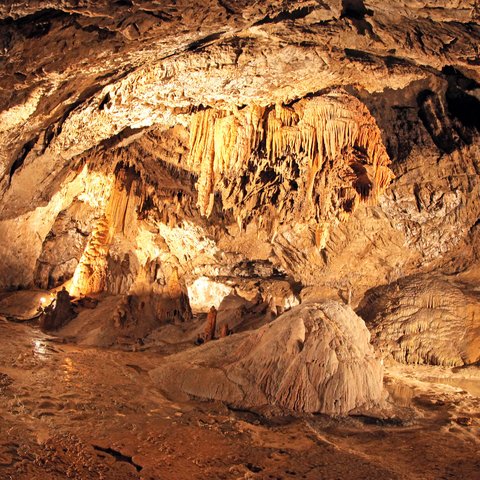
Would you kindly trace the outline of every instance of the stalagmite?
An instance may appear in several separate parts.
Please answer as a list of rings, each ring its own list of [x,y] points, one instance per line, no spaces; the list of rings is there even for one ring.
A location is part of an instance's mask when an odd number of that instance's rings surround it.
[[[229,334],[229,328],[227,323],[226,323],[222,325],[220,332],[220,338],[224,338],[228,336]]]
[[[2,0],[0,12],[0,480],[267,479],[446,479],[479,480],[480,392],[480,0],[37,0]]]
[[[267,479],[479,479],[480,370],[480,0],[69,0],[2,0],[0,12],[0,480]]]
[[[243,408],[270,404],[296,411],[317,412],[339,415],[344,415],[356,408],[367,408],[378,404],[382,397],[382,367],[369,342],[370,336],[365,324],[348,306],[333,302],[321,304],[314,303],[299,305],[270,323],[258,329],[236,334],[169,357],[167,361],[150,373],[160,388],[173,398],[186,399],[191,396],[225,401],[232,405]]]
[[[215,307],[213,306],[212,306],[209,311],[207,316],[205,332],[205,342],[209,341],[215,338],[216,324],[217,311]]]

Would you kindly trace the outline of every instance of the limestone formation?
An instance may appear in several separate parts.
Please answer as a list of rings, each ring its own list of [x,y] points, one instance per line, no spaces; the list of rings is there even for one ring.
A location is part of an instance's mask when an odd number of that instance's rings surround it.
[[[301,215],[303,223],[311,219],[316,223],[316,242],[321,249],[325,246],[330,226],[352,214],[361,200],[374,205],[394,177],[389,168],[390,160],[383,145],[380,132],[365,106],[344,92],[333,91],[328,94],[306,99],[288,106],[278,105],[263,108],[256,105],[230,112],[207,109],[194,114],[190,129],[190,153],[186,167],[197,173],[198,206],[201,214],[210,216],[214,205],[215,191],[221,193],[223,208],[231,209],[240,226],[254,219],[271,234],[275,234],[279,224]]]
[[[227,323],[223,324],[220,331],[220,338],[223,338],[229,335],[229,328]]]
[[[171,478],[178,480],[202,478],[409,478],[478,480],[480,324],[480,0],[2,0],[0,8],[0,477],[24,480]]]
[[[41,253],[38,259],[34,276],[34,283],[40,288],[52,288],[57,287],[71,279],[86,246],[93,225],[97,220],[98,211],[88,204],[78,199],[73,202],[69,208],[59,213],[51,230],[44,240]]]
[[[480,297],[476,289],[451,279],[428,275],[418,275],[401,279],[394,283],[374,290],[366,296],[360,307],[359,314],[367,323],[372,332],[372,341],[375,347],[386,355],[390,355],[397,361],[406,363],[457,366],[472,364],[480,361]]]
[[[212,306],[208,313],[206,321],[204,340],[206,342],[213,340],[215,338],[216,326],[216,322],[217,312],[216,307]]]
[[[354,306],[368,289],[417,272],[417,267],[441,268],[446,261],[462,270],[457,249],[468,236],[480,213],[478,197],[478,42],[478,9],[475,2],[369,2],[315,1],[178,2],[171,4],[130,2],[10,2],[0,6],[5,73],[0,82],[0,224],[1,288],[59,285],[75,270],[71,293],[84,294],[105,290],[118,294],[129,294],[147,262],[162,256],[161,264],[175,265],[187,286],[199,279],[223,277],[235,284],[238,264],[268,262],[279,275],[312,289],[334,298],[351,295]],[[86,208],[95,205],[95,218],[82,238],[72,232],[68,236],[68,249],[58,230],[61,218],[82,196]],[[129,169],[135,170],[135,185],[129,198],[128,232],[116,229],[112,204],[122,210],[127,196],[115,177]],[[99,179],[103,176],[104,192],[92,187]],[[352,259],[361,259],[361,268],[351,268]]]
[[[382,400],[382,368],[369,342],[370,336],[363,321],[348,307],[335,302],[328,302],[324,304],[305,304],[294,308],[274,321],[256,330],[230,336],[169,357],[151,373],[159,388],[173,398],[197,397],[224,401],[236,406],[245,408],[271,404],[291,410],[345,415],[355,409],[370,408]]]
[[[134,221],[134,215],[139,197],[136,192],[135,172],[118,164],[116,171],[115,182],[104,214],[97,222],[73,276],[70,291],[72,295],[76,296],[102,292],[106,286],[106,275],[107,257],[113,237],[117,233],[125,231],[129,222]]]

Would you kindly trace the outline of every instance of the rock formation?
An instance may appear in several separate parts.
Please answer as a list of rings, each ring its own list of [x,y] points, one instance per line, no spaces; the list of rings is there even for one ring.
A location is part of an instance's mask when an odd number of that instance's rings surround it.
[[[117,164],[136,170],[141,191],[139,216],[150,222],[141,231],[163,230],[159,237],[186,221],[193,222],[199,236],[215,243],[213,257],[190,251],[177,267],[189,285],[203,274],[213,279],[212,269],[229,273],[238,262],[269,260],[275,268],[307,286],[317,285],[320,271],[323,285],[332,295],[344,281],[353,285],[354,302],[369,288],[415,271],[417,267],[452,252],[459,236],[466,235],[478,216],[479,206],[475,199],[478,126],[475,117],[479,76],[477,71],[478,11],[473,1],[462,6],[445,1],[432,7],[431,2],[403,2],[390,8],[381,2],[249,2],[207,5],[196,2],[173,6],[131,3],[126,7],[86,1],[80,6],[68,1],[43,13],[38,3],[8,2],[1,9],[6,68],[1,90],[2,146],[0,230],[6,240],[2,256],[8,259],[0,274],[2,287],[44,285],[49,274],[54,284],[66,277],[80,260],[79,252],[53,266],[47,252],[68,252],[49,241],[57,216],[84,195],[92,205],[108,193],[96,191],[96,198],[85,193],[98,175],[111,182]],[[93,276],[86,291],[100,290],[126,253],[108,249],[106,273],[88,257],[103,258],[95,252],[101,246],[106,219],[91,223],[98,237],[90,241],[75,278]],[[366,255],[361,272],[346,267],[348,258]],[[38,50],[43,47],[66,52],[64,58],[46,57]],[[213,267],[196,271],[185,264],[193,261],[198,266],[207,263]],[[129,252],[130,265],[138,271],[137,254]],[[106,213],[106,204],[95,211],[99,218]],[[383,197],[392,176],[391,169],[397,178]],[[454,226],[440,227],[444,217]],[[445,175],[432,175],[438,165]],[[372,208],[379,199],[381,209]],[[250,252],[240,250],[248,243]]]
[[[212,306],[208,313],[206,322],[204,338],[205,342],[213,340],[215,338],[216,328],[216,322],[217,312],[216,307]]]
[[[418,275],[404,278],[392,284],[376,289],[365,297],[359,313],[372,331],[372,339],[374,346],[387,355],[391,354],[395,360],[406,363],[457,366],[472,364],[480,361],[480,298],[477,290],[462,283],[429,275]]]
[[[34,277],[34,283],[41,288],[52,288],[57,287],[72,278],[79,260],[85,249],[92,230],[92,226],[97,220],[98,211],[90,205],[79,200],[75,200],[70,207],[60,212],[55,221],[51,230],[47,235],[43,243],[41,253],[37,261]]]
[[[390,161],[382,143],[380,131],[364,105],[344,92],[333,91],[328,94],[302,100],[289,106],[277,105],[264,108],[255,105],[231,112],[203,110],[194,115],[190,128],[190,153],[186,167],[198,174],[198,207],[202,215],[211,216],[216,190],[221,194],[223,208],[231,210],[240,227],[256,218],[259,229],[266,228],[269,234],[276,234],[279,224],[289,221],[316,222],[316,243],[321,248],[325,247],[330,225],[354,212],[360,201],[375,203],[394,177],[388,167]]]
[[[70,293],[75,296],[101,292],[105,290],[106,284],[106,275],[107,257],[114,234],[119,233],[125,233],[128,223],[135,220],[134,216],[137,205],[135,203],[140,196],[134,192],[138,187],[135,182],[135,171],[123,168],[120,163],[116,169],[115,179],[105,212],[96,224],[72,278],[72,284],[70,288]]]
[[[380,402],[382,395],[382,368],[369,342],[370,335],[364,323],[349,307],[333,302],[322,304],[306,304],[296,307],[260,329],[230,336],[172,356],[151,373],[159,388],[174,398],[196,397],[221,400],[238,407],[248,408],[253,406],[274,405],[292,410],[333,414],[345,414],[355,409],[371,407]]]

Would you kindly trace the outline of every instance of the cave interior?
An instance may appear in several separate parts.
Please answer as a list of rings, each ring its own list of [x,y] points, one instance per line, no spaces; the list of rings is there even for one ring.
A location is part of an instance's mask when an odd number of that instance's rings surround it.
[[[183,0],[159,2],[154,0],[3,0],[0,9],[0,479],[102,479],[446,479],[479,480],[480,471],[480,6],[477,0],[301,0]]]

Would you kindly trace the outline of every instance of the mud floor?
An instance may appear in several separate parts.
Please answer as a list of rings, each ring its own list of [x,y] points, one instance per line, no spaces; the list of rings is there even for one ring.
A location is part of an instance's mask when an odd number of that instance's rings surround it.
[[[312,415],[296,417],[275,415],[275,411],[251,412],[235,411],[222,404],[207,402],[174,403],[163,397],[151,382],[148,371],[163,361],[162,355],[148,351],[134,352],[79,347],[63,343],[42,333],[33,325],[8,322],[0,319],[0,479],[30,480],[75,479],[147,479],[163,480],[218,479],[475,479],[480,479],[480,417],[478,391],[479,380],[478,369],[468,369],[463,372],[388,366],[385,383],[390,395],[388,415],[356,416],[340,419]],[[462,385],[472,386],[471,392],[462,389]],[[453,375],[467,383],[451,380]]]

